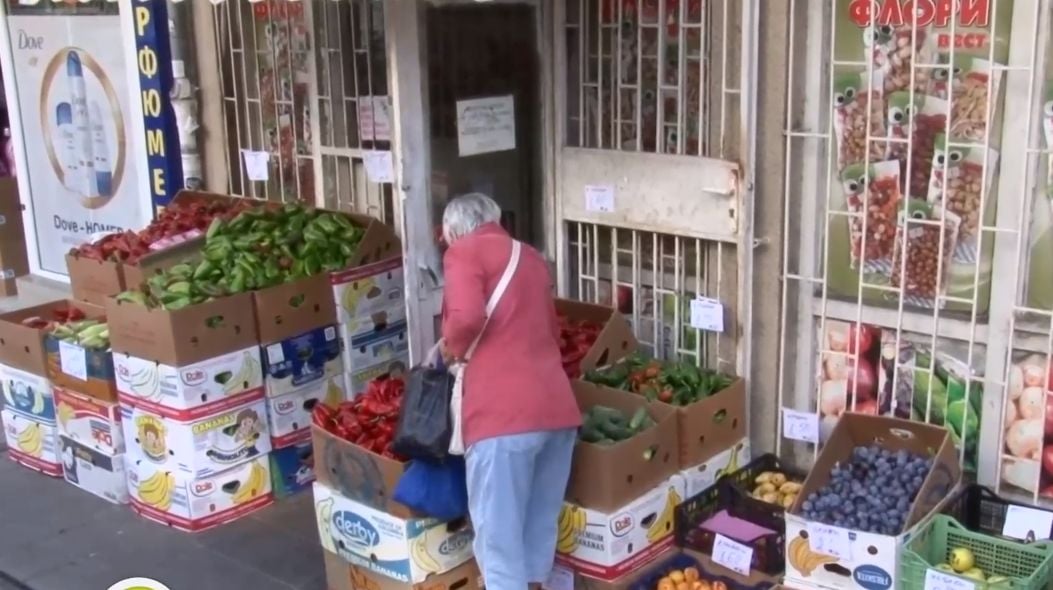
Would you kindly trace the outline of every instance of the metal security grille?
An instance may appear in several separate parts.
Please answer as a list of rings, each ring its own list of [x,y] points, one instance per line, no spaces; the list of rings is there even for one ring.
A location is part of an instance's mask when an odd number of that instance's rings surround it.
[[[844,411],[887,414],[946,426],[955,438],[963,465],[1000,491],[1036,502],[1053,480],[1053,462],[1043,462],[1046,440],[1053,436],[1047,363],[1053,341],[1053,273],[1047,270],[1053,251],[1047,172],[1053,107],[1047,108],[1050,2],[999,0],[917,4],[895,0],[831,0],[821,3],[795,0],[791,11],[786,119],[785,218],[779,397],[781,407],[817,414],[824,438]],[[814,458],[819,446],[780,438],[783,453],[806,465]]]

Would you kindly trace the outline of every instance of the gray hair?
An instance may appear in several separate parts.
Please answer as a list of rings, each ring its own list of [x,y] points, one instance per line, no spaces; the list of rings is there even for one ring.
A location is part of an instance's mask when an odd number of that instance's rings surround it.
[[[501,208],[493,199],[484,194],[476,192],[456,197],[447,203],[443,216],[443,236],[447,244],[451,245],[458,239],[474,231],[484,224],[499,222],[501,215]]]

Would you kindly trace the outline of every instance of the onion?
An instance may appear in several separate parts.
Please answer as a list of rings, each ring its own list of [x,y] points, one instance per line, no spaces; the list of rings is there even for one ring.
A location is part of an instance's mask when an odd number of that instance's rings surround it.
[[[1040,467],[1038,463],[1033,461],[1017,460],[1010,458],[1003,460],[1002,473],[1002,478],[1005,482],[1024,490],[1031,492],[1038,483],[1039,477]]]
[[[848,333],[848,349],[849,353],[862,355],[870,351],[873,345],[874,333],[875,329],[868,325],[864,324],[849,326]]]
[[[847,394],[847,380],[830,380],[822,383],[820,394],[820,407],[821,413],[825,416],[839,417],[846,410]]]
[[[1019,418],[1019,413],[1017,407],[1016,402],[1010,401],[1006,406],[1004,425],[1003,428],[1007,431]]]
[[[1040,366],[1032,364],[1028,364],[1023,367],[1024,379],[1024,383],[1025,387],[1039,387],[1045,385],[1048,378],[1045,370]]]
[[[872,365],[864,359],[857,359],[854,370],[849,364],[848,387],[848,393],[851,397],[855,391],[856,400],[866,400],[875,398],[878,386],[875,372]]]
[[[828,354],[824,362],[825,375],[827,379],[838,380],[843,380],[847,378],[847,360],[845,356],[837,354]]]
[[[1045,406],[1045,400],[1046,394],[1041,387],[1028,387],[1024,389],[1018,401],[1018,406],[1019,414],[1022,419],[1042,419]]]
[[[827,338],[829,349],[836,352],[845,352],[847,349],[847,335],[834,327],[827,332]]]
[[[1044,424],[1042,420],[1029,420],[1025,419],[1018,421],[1012,425],[1006,435],[1006,447],[1013,456],[1021,458],[1038,459],[1041,449],[1043,438],[1043,429]]]
[[[1012,365],[1010,370],[1008,392],[1010,399],[1015,401],[1021,394],[1024,388],[1024,375],[1022,367],[1019,365]]]

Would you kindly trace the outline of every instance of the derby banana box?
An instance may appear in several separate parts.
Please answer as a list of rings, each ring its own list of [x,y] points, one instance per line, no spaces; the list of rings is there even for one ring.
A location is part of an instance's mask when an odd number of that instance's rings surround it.
[[[43,424],[4,409],[0,414],[3,423],[9,458],[18,463],[29,468],[54,477],[62,477],[62,465],[58,454],[59,448],[57,426],[53,424]]]
[[[302,391],[308,387],[324,394],[328,384],[341,377],[344,371],[341,340],[338,335],[338,326],[332,325],[314,329],[284,340],[263,346],[262,360],[268,397],[276,397]]]
[[[402,583],[348,563],[338,556],[328,552],[324,552],[325,571],[328,590],[483,590],[484,586],[482,576],[476,561],[472,559],[447,572],[430,576],[421,584]]]
[[[685,482],[686,490],[685,498],[692,498],[714,485],[722,477],[735,472],[748,464],[751,460],[751,449],[749,439],[744,438],[722,452],[694,467],[679,471]]]
[[[125,466],[125,458],[123,454],[113,455],[100,452],[95,449],[72,440],[64,436],[60,436],[61,452],[64,477],[66,481],[83,490],[116,504],[127,504],[129,499]]]
[[[123,430],[121,424],[121,414],[119,405],[114,402],[100,400],[75,392],[61,388],[55,388],[56,415],[59,435],[81,445],[86,446],[106,455],[116,455],[124,453],[125,447]]]
[[[2,385],[5,409],[38,422],[49,424],[54,424],[56,419],[52,385],[49,379],[26,371],[5,365],[0,365],[0,385]]]
[[[282,499],[309,488],[316,479],[313,456],[313,445],[310,441],[274,450],[270,454],[272,485],[276,498]]]
[[[620,578],[644,564],[650,562],[659,554],[672,546],[676,506],[680,504],[685,492],[685,483],[678,473],[621,509],[606,513],[565,503],[559,517],[556,562],[588,577],[607,581]]]
[[[121,402],[158,411],[175,410],[185,419],[206,415],[260,396],[264,387],[259,348],[254,345],[236,351],[220,355],[201,361],[178,366],[165,364],[117,352],[113,354],[114,372]]]
[[[233,521],[272,503],[274,499],[272,491],[269,458],[264,454],[251,461],[220,473],[198,479],[181,473],[175,473],[159,467],[146,460],[127,457],[127,485],[133,509],[140,515],[177,529],[194,532],[203,530]]]
[[[222,410],[215,414],[183,420],[174,413],[160,413],[145,408],[121,404],[122,424],[127,451],[133,460],[144,459],[163,469],[193,477],[201,478],[216,474],[266,454],[272,449],[267,425],[265,400],[261,390],[256,399],[235,407]]]
[[[341,557],[352,564],[404,583],[416,584],[422,582],[431,575],[447,572],[471,559],[473,534],[465,523],[456,528],[432,518],[417,518],[403,519],[352,501],[339,495],[317,481],[314,485],[314,502],[321,544],[324,549]]]

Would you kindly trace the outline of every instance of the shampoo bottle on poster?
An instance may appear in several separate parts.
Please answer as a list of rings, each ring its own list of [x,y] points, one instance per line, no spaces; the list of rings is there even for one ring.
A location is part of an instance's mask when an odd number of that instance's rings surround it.
[[[58,132],[57,153],[63,174],[63,184],[68,190],[81,194],[82,183],[78,157],[75,150],[74,129],[72,118],[72,109],[70,104],[65,101],[56,105],[56,127]]]
[[[108,197],[112,195],[112,173],[108,143],[106,138],[104,124],[105,120],[97,102],[93,101],[90,103],[91,125],[94,169],[97,189],[97,194],[102,197]]]
[[[77,186],[81,187],[80,194],[91,197],[97,194],[90,124],[86,95],[86,89],[80,57],[76,51],[70,51],[67,56],[67,79],[69,88],[72,110],[72,122],[74,129],[74,147],[80,172],[77,176],[81,179]]]

